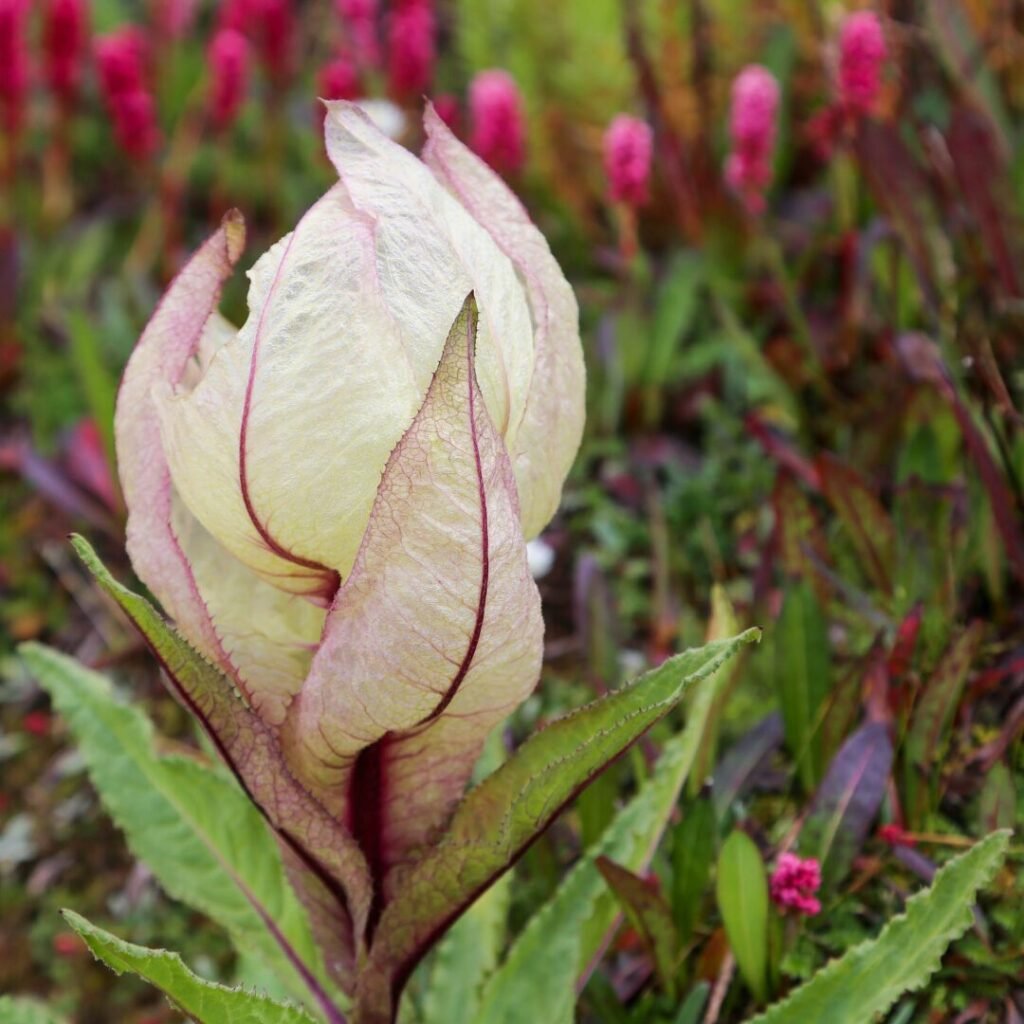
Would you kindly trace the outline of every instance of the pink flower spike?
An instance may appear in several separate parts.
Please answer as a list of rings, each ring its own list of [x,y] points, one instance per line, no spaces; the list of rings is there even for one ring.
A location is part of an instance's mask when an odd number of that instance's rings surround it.
[[[25,25],[26,3],[22,0],[0,0],[0,98],[5,132],[10,136],[16,135],[20,129],[24,119],[29,78],[29,64]]]
[[[356,61],[360,67],[377,67],[380,62],[380,50],[377,34],[377,0],[336,0],[336,10],[346,29],[347,40],[350,44]]]
[[[294,46],[296,30],[296,19],[292,0],[248,0],[243,12],[251,23],[252,35],[269,78],[278,86],[286,84],[291,78],[294,68]]]
[[[752,213],[760,213],[765,206],[764,194],[771,180],[780,93],[778,82],[770,71],[759,65],[748,65],[733,82],[729,129],[732,148],[725,167],[725,180],[735,190]]]
[[[354,100],[360,98],[363,94],[362,82],[357,68],[349,58],[342,54],[323,67],[318,74],[318,96],[326,100]]]
[[[126,26],[96,39],[95,50],[101,87],[108,104],[112,97],[147,88],[145,69],[149,47],[142,30],[135,26]]]
[[[470,85],[471,146],[483,160],[496,170],[505,173],[514,173],[520,170],[525,160],[525,122],[519,90],[513,78],[507,71],[495,69],[478,72]]]
[[[840,31],[838,81],[840,100],[843,107],[853,115],[864,115],[870,112],[876,101],[881,90],[881,71],[887,52],[885,40],[880,20],[874,12],[865,10],[853,13],[845,18]]]
[[[215,126],[222,130],[235,120],[246,96],[249,71],[249,47],[244,35],[233,29],[222,29],[215,34],[208,50],[210,81],[210,93],[209,97],[210,115]]]
[[[610,195],[613,200],[634,207],[639,207],[648,201],[653,145],[653,131],[646,122],[626,114],[620,114],[613,119],[605,133],[603,143],[605,173],[608,180]]]
[[[161,135],[157,120],[155,101],[148,91],[137,90],[121,95],[111,108],[114,122],[115,136],[120,146],[130,156],[139,160],[144,160],[152,156],[160,145]]]
[[[81,83],[89,25],[89,14],[86,0],[49,0],[44,12],[42,31],[42,44],[47,82],[54,95],[67,107],[75,103]]]
[[[803,859],[791,853],[785,853],[780,856],[775,870],[770,878],[770,893],[772,901],[783,910],[791,909],[808,916],[813,916],[819,913],[821,908],[820,902],[815,896],[821,885],[821,873],[819,861],[814,858]]]
[[[155,26],[161,37],[176,40],[183,38],[191,28],[198,11],[198,0],[158,0],[154,17]]]
[[[436,54],[435,49],[435,18],[431,0],[398,0],[390,16],[388,30],[388,71],[391,90],[397,97],[409,97],[426,90],[432,81]]]

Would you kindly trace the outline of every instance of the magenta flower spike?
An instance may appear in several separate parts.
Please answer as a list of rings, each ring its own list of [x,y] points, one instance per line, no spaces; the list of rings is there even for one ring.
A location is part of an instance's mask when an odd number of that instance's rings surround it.
[[[612,200],[636,208],[648,201],[653,148],[653,131],[646,122],[626,114],[620,114],[613,119],[604,135],[603,150],[605,171]]]
[[[141,30],[134,26],[127,26],[97,40],[95,49],[101,88],[105,104],[112,119],[115,137],[121,148],[134,159],[144,160],[152,156],[162,142],[155,101],[150,88],[146,71],[148,50],[148,43]]]
[[[322,68],[318,75],[318,94],[320,98],[328,100],[354,100],[363,96],[363,88],[358,69],[353,61],[346,54],[340,54]]]
[[[66,109],[72,107],[77,99],[82,80],[88,44],[89,22],[89,12],[86,0],[49,0],[44,10],[42,33],[42,43],[46,81],[53,94]]]
[[[346,40],[358,65],[362,68],[376,68],[380,63],[380,48],[378,40],[378,7],[377,0],[336,0],[336,9],[346,31]]]
[[[821,909],[821,905],[816,895],[821,885],[821,869],[818,860],[813,858],[803,859],[792,853],[785,853],[780,856],[775,870],[770,879],[770,893],[772,901],[783,910],[791,910],[803,915],[812,916],[817,915]]]
[[[764,194],[772,178],[779,100],[780,96],[778,82],[772,73],[760,65],[748,65],[734,80],[729,124],[731,147],[725,170],[726,181],[738,194],[750,212],[761,213],[765,205]]]
[[[249,44],[243,35],[236,30],[228,28],[217,31],[212,40],[208,49],[209,81],[209,107],[211,120],[217,129],[223,130],[235,120],[245,99],[248,86],[249,70]]]
[[[19,133],[24,121],[30,74],[25,18],[28,8],[26,0],[0,0],[0,102],[3,120],[3,128],[9,139],[15,138]]]
[[[432,0],[395,0],[388,18],[388,74],[391,91],[398,98],[413,97],[427,90],[432,82],[436,57],[436,26]]]
[[[852,115],[861,116],[870,113],[880,93],[882,84],[882,70],[887,52],[884,34],[880,20],[874,12],[865,10],[853,13],[844,18],[839,37],[838,89],[841,106]]]
[[[199,8],[199,0],[157,0],[154,16],[154,23],[157,31],[161,37],[173,40],[180,40],[189,32],[195,21]]]
[[[521,169],[525,161],[526,129],[521,96],[514,79],[506,70],[494,69],[480,72],[474,77],[470,86],[471,148],[491,167],[503,173],[514,173]]]

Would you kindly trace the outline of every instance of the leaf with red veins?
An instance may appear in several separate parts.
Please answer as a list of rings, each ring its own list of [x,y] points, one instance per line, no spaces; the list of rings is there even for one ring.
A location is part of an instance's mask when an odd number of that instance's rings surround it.
[[[151,604],[115,581],[83,538],[75,537],[72,544],[99,584],[125,612],[147,642],[164,669],[173,692],[200,723],[231,771],[272,829],[285,854],[285,864],[297,892],[309,912],[319,942],[323,943],[325,962],[343,988],[352,989],[354,966],[369,910],[372,892],[366,861],[350,834],[293,777],[280,750],[278,732],[243,704],[231,682],[166,624]]]
[[[157,396],[162,437],[176,488],[189,509],[218,542],[275,588],[314,599],[326,608],[354,561],[385,462],[420,406],[445,338],[441,332],[428,360],[421,359],[422,340],[408,335],[391,317],[375,263],[375,219],[354,209],[344,189],[336,185],[307,211],[292,233],[261,256],[250,273],[249,316],[235,337],[220,347],[192,389],[164,387]]]
[[[297,774],[331,812],[347,822],[366,855],[382,896],[390,896],[387,874],[443,825],[464,789],[488,732],[531,692],[539,676],[543,633],[539,596],[530,575],[518,513],[515,482],[504,446],[482,403],[474,371],[476,309],[471,295],[454,323],[425,402],[387,464],[359,555],[329,614],[324,637],[299,696],[293,701],[283,732],[289,759]]]
[[[558,720],[531,736],[500,768],[465,796],[439,838],[414,863],[397,868],[392,882],[393,896],[384,908],[371,939],[369,957],[361,969],[356,996],[357,1008],[371,1007],[379,1014],[365,1019],[389,1019],[383,1012],[393,1007],[410,972],[456,917],[519,857],[573,797],[639,737],[680,703],[690,687],[714,674],[746,644],[757,640],[761,632],[755,628],[731,639],[715,641],[672,658],[636,681]]]
[[[522,499],[521,519],[526,537],[535,536],[551,518],[559,505],[562,483],[572,464],[582,437],[584,418],[585,372],[578,326],[578,308],[572,289],[543,237],[518,199],[499,176],[457,139],[428,103],[424,118],[427,141],[422,157],[437,179],[490,234],[501,251],[511,260],[525,286],[534,326],[534,364],[525,412],[509,451]]]
[[[174,495],[168,464],[162,447],[159,420],[152,392],[158,385],[179,386],[194,370],[194,363],[223,287],[244,247],[245,231],[241,216],[235,210],[226,216],[220,228],[197,252],[171,284],[139,340],[126,367],[118,395],[115,428],[120,479],[128,510],[127,549],[136,573],[157,598],[182,631],[200,651],[226,671],[231,671],[230,660],[223,648],[172,522]]]

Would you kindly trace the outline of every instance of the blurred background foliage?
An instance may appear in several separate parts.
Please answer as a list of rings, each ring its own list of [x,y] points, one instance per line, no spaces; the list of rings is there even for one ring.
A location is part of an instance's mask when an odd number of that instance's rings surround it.
[[[71,560],[64,537],[73,528],[90,535],[124,579],[123,512],[112,467],[112,415],[119,373],[164,284],[229,206],[240,207],[249,223],[248,266],[333,180],[319,137],[318,74],[339,53],[359,65],[358,95],[382,100],[401,140],[417,150],[422,95],[455,97],[459,132],[472,133],[465,91],[477,71],[504,67],[519,85],[527,120],[526,162],[509,176],[577,288],[589,377],[587,434],[560,513],[544,537],[547,656],[543,684],[510,724],[509,740],[703,637],[715,596],[737,626],[762,624],[766,638],[716,694],[680,804],[639,890],[610,867],[605,875],[629,919],[584,988],[583,1021],[739,1021],[881,925],[948,855],[994,828],[1019,826],[1024,790],[1024,420],[1022,205],[1024,191],[1024,8],[1013,0],[890,0],[877,6],[887,43],[881,90],[869,113],[851,120],[836,113],[836,38],[850,5],[783,0],[450,0],[433,5],[437,59],[425,88],[402,91],[382,63],[362,59],[329,0],[295,2],[291,59],[283,69],[255,62],[236,119],[218,128],[210,117],[208,43],[219,14],[212,2],[92,0],[90,33],[142,26],[160,139],[145,156],[120,149],[89,55],[77,101],[62,108],[39,77],[41,4],[26,5],[30,80],[17,127],[6,121],[0,237],[0,643],[0,991],[39,994],[77,1023],[176,1019],[144,986],[106,975],[56,914],[68,904],[134,942],[180,949],[199,972],[226,980],[249,975],[218,931],[164,896],[103,814],[65,729],[12,651],[19,640],[42,638],[113,674],[182,750],[197,741],[136,639]],[[1024,917],[1018,847],[976,910],[975,923],[924,990],[903,999],[889,1021],[1020,1022],[1024,1017]],[[661,728],[599,780],[517,867],[498,941],[514,934],[651,767],[676,723]],[[768,67],[780,85],[778,134],[764,212],[750,212],[724,182],[732,80],[751,61]],[[775,907],[742,954],[721,878],[758,879],[786,849],[821,861],[821,913],[802,917]],[[604,129],[622,111],[641,117],[655,129],[650,201],[636,208],[610,201],[601,157]],[[245,317],[245,280],[238,275],[224,304],[237,323]],[[391,10],[384,4],[375,23],[384,38]],[[744,963],[764,962],[756,984]]]

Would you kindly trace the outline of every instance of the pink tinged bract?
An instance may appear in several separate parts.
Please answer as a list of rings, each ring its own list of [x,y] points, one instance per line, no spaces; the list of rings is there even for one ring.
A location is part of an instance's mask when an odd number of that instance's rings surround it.
[[[251,705],[271,721],[281,720],[287,701],[303,679],[323,623],[323,610],[269,586],[221,547],[188,509],[174,488],[160,430],[157,398],[178,391],[186,394],[203,368],[236,332],[215,311],[220,291],[244,245],[244,229],[240,216],[230,213],[221,229],[200,249],[169,288],[135,348],[122,379],[115,421],[119,471],[128,511],[127,548],[136,572],[159,600],[185,637],[234,680]]]
[[[544,238],[514,193],[485,163],[458,140],[429,104],[425,114],[427,141],[423,158],[441,183],[489,233],[501,251],[512,261],[526,289],[534,330],[534,362],[526,407],[516,436],[506,439],[518,484],[523,529],[527,539],[536,536],[551,519],[560,501],[562,484],[580,445],[584,422],[585,371],[578,329],[578,309],[575,296]]]
[[[487,733],[531,692],[539,674],[543,632],[539,596],[528,569],[511,464],[499,434],[486,411],[474,370],[476,312],[471,297],[455,322],[422,407],[388,462],[356,563],[330,611],[321,644],[302,689],[290,708],[284,732],[286,750],[297,774],[331,812],[349,825],[386,897],[389,871],[418,850],[445,821],[463,791]]]

